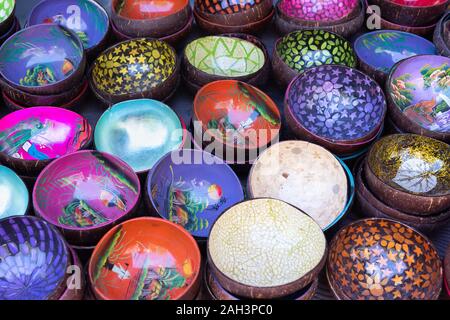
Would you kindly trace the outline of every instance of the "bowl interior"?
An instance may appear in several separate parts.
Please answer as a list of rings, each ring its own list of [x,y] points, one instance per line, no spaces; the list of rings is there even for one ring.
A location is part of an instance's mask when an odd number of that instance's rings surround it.
[[[2,219],[11,216],[20,215],[24,215],[27,211],[29,200],[29,195],[28,190],[23,182],[16,173],[7,167],[0,165],[0,219]]]
[[[115,13],[124,18],[132,20],[143,20],[156,18],[168,16],[176,13],[180,11],[185,8],[188,4],[188,0],[114,0],[113,2],[112,9]]]
[[[449,0],[386,0],[388,1],[405,6],[414,7],[430,7],[442,4],[448,1]]]
[[[138,201],[140,188],[138,178],[129,166],[116,158],[108,154],[95,151],[81,151],[61,158],[48,165],[37,179],[33,194],[33,204],[36,212],[51,223],[66,229],[77,230],[93,229],[110,223],[122,217],[133,209]]]
[[[400,61],[413,56],[423,54],[436,54],[436,48],[433,43],[421,37],[411,33],[392,30],[381,30],[367,33],[357,38],[354,44],[354,48],[358,58],[378,71],[388,74],[393,66]]]
[[[171,108],[164,104],[158,101],[149,99],[141,99],[137,100],[131,100],[119,103],[108,109],[101,117],[96,126],[95,133],[95,143],[97,150],[112,154],[120,158],[132,167],[136,173],[151,169],[158,160],[167,153],[173,150],[180,148],[183,142],[183,128],[179,118]]]
[[[8,39],[0,48],[0,58],[1,56],[0,71],[1,75],[8,81],[16,85],[24,87],[43,87],[60,82],[68,78],[79,68],[83,58],[83,49],[76,35],[54,24],[43,24],[34,26],[21,30]]]
[[[281,118],[280,113],[276,105],[271,98],[257,88],[243,82],[232,80],[222,80],[209,83],[199,90],[194,100],[194,113],[197,120],[202,122],[203,129],[225,144],[235,146],[239,148],[255,149],[266,145],[278,135],[281,124]]]
[[[126,222],[114,228],[104,236],[94,251],[89,264],[89,275],[94,291],[106,299],[125,300],[157,300],[178,299],[188,291],[200,272],[200,252],[194,239],[185,231],[181,227],[161,219],[151,218],[138,218]]]
[[[185,50],[186,57],[190,64],[201,71],[211,75],[230,77],[236,77],[249,75],[257,72],[265,65],[265,57],[263,51],[256,45],[248,41],[239,38],[222,36],[207,36],[195,40],[189,43]]]
[[[53,107],[32,107],[13,112],[0,119],[0,151],[10,157],[18,159],[36,161],[54,159],[79,150],[83,148],[90,143],[92,135],[92,129],[87,120],[80,115],[71,111],[65,109]]]
[[[208,242],[208,251],[210,260],[220,272],[233,281],[248,286],[262,288],[282,286],[300,279],[319,265],[326,250],[326,242],[324,234],[316,222],[300,210],[282,201],[273,199],[254,199],[237,204],[226,211],[216,221],[212,228]]]
[[[341,1],[329,0],[281,0],[280,5],[280,9],[287,15],[294,18],[310,21],[338,21],[348,16],[359,4],[359,0],[345,0]]]
[[[4,0],[0,1],[0,23],[4,22],[12,13],[14,10],[15,4],[15,0]]]
[[[64,280],[67,267],[70,261],[70,254],[63,238],[46,222],[34,217],[21,216],[7,218],[0,221],[0,277],[2,281],[0,288],[0,299],[5,300],[45,300],[51,298],[59,298],[54,295],[60,286],[65,286]]]
[[[419,299],[424,300],[436,298],[437,293],[441,286],[442,269],[438,254],[429,240],[408,226],[387,219],[363,219],[355,222],[341,229],[331,242],[327,270],[330,284],[335,292],[339,292],[339,296],[354,300],[361,299],[366,300]]]
[[[153,205],[162,217],[182,226],[194,236],[204,238],[208,237],[212,225],[222,212],[234,204],[243,200],[244,196],[240,181],[230,167],[213,155],[199,150],[185,150],[175,151],[165,156],[152,171],[148,184],[149,196]]]
[[[388,82],[390,96],[398,109],[402,112],[404,116],[423,128],[433,131],[446,133],[450,132],[450,58],[434,55],[423,55],[410,58],[401,62],[393,69]]]
[[[334,65],[323,65],[307,71],[292,81],[286,93],[286,100],[293,115],[307,130],[320,137],[331,140],[352,141],[371,136],[383,120],[386,110],[386,104],[383,92],[376,82],[361,72],[344,66]]]
[[[88,0],[46,0],[39,3],[31,12],[27,22],[29,26],[46,23],[56,23],[64,26],[76,33],[83,43],[84,48],[88,49],[93,47],[100,43],[105,37],[108,31],[109,19],[105,10],[94,1]]]
[[[95,60],[92,70],[92,79],[95,88],[101,92],[111,95],[122,95],[139,93],[144,92],[161,84],[173,74],[176,68],[176,54],[173,48],[166,43],[155,39],[135,39],[122,42],[106,50]]]
[[[384,137],[375,143],[368,155],[368,164],[373,173],[384,183],[398,190],[424,196],[440,196],[450,194],[450,146],[440,141],[423,136],[408,134],[397,134]]]
[[[276,47],[276,51],[279,57],[291,68],[299,72],[309,68],[325,64],[334,64],[345,65],[349,67],[356,67],[356,58],[351,45],[348,41],[336,34],[321,30],[305,30],[303,31],[295,31],[283,37],[278,43]]]
[[[241,12],[250,9],[267,0],[238,0],[240,1],[232,0],[195,0],[195,6],[202,11],[211,14],[219,14],[217,15],[226,14],[231,14]]]

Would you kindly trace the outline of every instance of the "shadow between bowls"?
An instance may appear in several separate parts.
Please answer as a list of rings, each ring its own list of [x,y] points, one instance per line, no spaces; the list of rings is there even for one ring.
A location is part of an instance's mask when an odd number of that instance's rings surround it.
[[[16,17],[15,16],[13,22],[11,25],[8,31],[7,31],[2,35],[0,37],[0,45],[4,43],[7,39],[17,32],[20,31],[21,27],[19,19]]]
[[[82,300],[85,294],[86,288],[86,282],[84,270],[82,263],[79,258],[76,251],[72,247],[68,246],[72,259],[72,265],[69,271],[73,272],[72,274],[66,282],[66,289],[59,299],[60,300]],[[71,286],[69,289],[69,285]],[[76,280],[79,279],[79,281]]]

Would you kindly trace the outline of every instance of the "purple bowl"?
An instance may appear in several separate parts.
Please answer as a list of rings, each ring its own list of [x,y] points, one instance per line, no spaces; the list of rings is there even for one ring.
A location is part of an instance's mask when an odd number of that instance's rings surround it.
[[[37,300],[58,299],[64,291],[66,287],[65,279],[67,278],[66,269],[71,263],[71,254],[62,236],[48,223],[36,217],[26,216],[17,216],[0,220],[0,300]]]
[[[238,178],[231,168],[220,159],[209,153],[198,150],[187,149],[170,152],[158,162],[150,172],[147,181],[147,189],[146,196],[154,210],[163,218],[181,225],[197,239],[204,239],[208,237],[212,225],[223,211],[244,199],[242,187]]]

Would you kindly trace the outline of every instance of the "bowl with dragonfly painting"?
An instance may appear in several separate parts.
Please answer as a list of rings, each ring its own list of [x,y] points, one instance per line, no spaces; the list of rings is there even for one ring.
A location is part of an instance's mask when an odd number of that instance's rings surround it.
[[[3,43],[0,49],[0,74],[7,83],[23,91],[35,94],[54,94],[69,90],[81,81],[84,75],[86,63],[86,58],[81,40],[77,36],[74,32],[62,26],[55,24],[42,24],[26,28],[16,33]]]
[[[59,229],[71,245],[82,246],[93,246],[112,226],[133,216],[139,200],[140,188],[139,180],[133,169],[124,162],[110,154],[89,150],[84,150],[64,156],[54,161],[42,171],[38,177],[33,190],[33,205],[35,213]]]
[[[29,195],[28,190],[26,186],[22,180],[14,171],[7,167],[0,165],[0,219],[12,216],[17,216],[25,215],[27,212],[29,204]]]
[[[146,195],[152,208],[159,216],[182,226],[198,240],[204,240],[208,238],[211,226],[224,210],[244,199],[244,194],[239,179],[230,167],[222,160],[209,153],[200,150],[182,149],[168,154],[159,161],[151,171],[148,177]]]

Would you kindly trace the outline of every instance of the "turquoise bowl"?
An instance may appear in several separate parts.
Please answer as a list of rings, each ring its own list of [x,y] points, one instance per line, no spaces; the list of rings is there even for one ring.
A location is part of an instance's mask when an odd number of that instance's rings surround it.
[[[7,167],[0,165],[0,219],[12,216],[21,215],[25,215],[27,211],[29,202],[29,195],[28,190],[24,183],[16,173]]]

